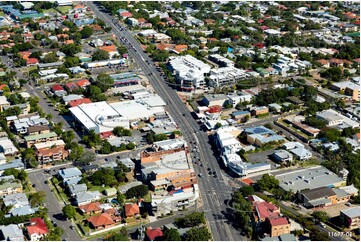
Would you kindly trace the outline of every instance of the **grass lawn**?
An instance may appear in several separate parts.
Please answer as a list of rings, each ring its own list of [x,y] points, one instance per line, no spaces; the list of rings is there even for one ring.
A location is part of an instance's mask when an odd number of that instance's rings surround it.
[[[72,9],[72,6],[60,6],[56,8],[61,14],[67,14],[68,12],[68,11]]]
[[[94,186],[89,189],[87,190],[92,191],[97,191],[102,192],[106,189],[110,187],[108,187],[104,186],[106,187],[98,186]]]
[[[50,9],[45,9],[43,10],[45,14],[46,13],[51,13],[49,12],[53,13],[57,13],[59,12],[52,8]]]
[[[148,194],[144,196],[144,202],[146,202],[150,203],[151,201],[151,196],[149,192]]]

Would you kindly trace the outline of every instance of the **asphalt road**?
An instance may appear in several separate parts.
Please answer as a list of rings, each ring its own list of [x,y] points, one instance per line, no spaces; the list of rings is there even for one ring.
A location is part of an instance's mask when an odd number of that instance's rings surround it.
[[[50,189],[49,185],[44,183],[46,179],[50,178],[50,175],[45,175],[42,170],[38,170],[33,172],[29,172],[28,175],[32,183],[35,184],[35,190],[40,191],[44,191],[46,194],[46,206],[48,209],[48,215],[51,220],[57,223],[58,226],[62,228],[64,232],[62,236],[62,239],[77,241],[82,240],[75,230],[70,229],[71,221],[62,220],[59,214],[62,214],[62,208],[65,204],[58,201],[54,194]]]
[[[225,200],[229,199],[232,188],[226,184],[221,174],[218,163],[212,151],[208,136],[205,132],[200,131],[200,128],[185,105],[177,95],[175,91],[167,85],[154,66],[152,61],[143,51],[138,43],[130,32],[120,30],[120,26],[114,18],[107,14],[100,12],[98,8],[91,2],[87,2],[88,6],[94,11],[99,18],[106,22],[108,26],[112,27],[114,33],[119,38],[122,43],[126,42],[131,44],[125,44],[128,48],[129,55],[142,70],[146,74],[152,73],[152,75],[148,75],[148,79],[158,95],[162,97],[167,104],[167,110],[178,125],[185,139],[188,143],[195,141],[199,149],[199,153],[203,167],[195,166],[195,172],[206,174],[206,169],[209,167],[218,173],[218,179],[211,176],[204,175],[204,177],[199,179],[199,185],[205,210],[206,218],[210,225],[211,231],[213,235],[213,239],[219,241],[240,240],[246,240],[229,222],[225,216],[226,209]],[[194,148],[194,144],[190,144],[190,148]]]

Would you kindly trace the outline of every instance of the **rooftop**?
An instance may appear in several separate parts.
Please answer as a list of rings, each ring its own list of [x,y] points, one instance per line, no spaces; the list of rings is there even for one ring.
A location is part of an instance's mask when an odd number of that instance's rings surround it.
[[[360,206],[358,206],[356,207],[351,208],[344,210],[343,210],[339,212],[345,215],[350,218],[359,218],[360,216]]]
[[[274,177],[280,181],[279,185],[285,190],[294,192],[301,191],[307,189],[312,189],[322,187],[331,187],[335,184],[341,183],[342,179],[332,172],[325,168],[321,166],[314,167],[308,168],[305,169],[287,172]]]

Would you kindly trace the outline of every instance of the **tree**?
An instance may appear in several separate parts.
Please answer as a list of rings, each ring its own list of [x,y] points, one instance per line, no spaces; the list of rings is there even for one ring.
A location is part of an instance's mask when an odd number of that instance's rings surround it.
[[[337,67],[332,67],[321,73],[321,77],[330,79],[330,80],[334,82],[338,82],[341,81],[342,73],[342,72],[341,68]]]
[[[120,233],[112,233],[107,236],[105,236],[104,240],[107,241],[129,241],[129,236],[127,231],[125,227],[122,227],[119,232]]]
[[[133,150],[135,148],[135,144],[133,142],[129,142],[131,143],[128,143],[126,147],[127,147],[128,150]]]
[[[139,198],[143,197],[148,194],[148,187],[144,185],[140,185],[129,189],[125,194],[126,198],[129,199],[134,197]]]
[[[255,191],[254,190],[252,186],[244,186],[240,188],[240,191],[244,197],[246,197],[250,195],[253,195]]]
[[[211,235],[206,227],[201,227],[203,228],[192,228],[186,232],[185,239],[187,241],[207,241],[211,239]]]
[[[107,74],[102,73],[97,76],[97,81],[96,79],[95,85],[100,88],[102,92],[106,92],[109,89],[114,85],[114,80]]]
[[[322,119],[317,118],[313,116],[309,116],[305,118],[305,123],[309,125],[320,129],[326,127],[327,125],[327,121],[326,121]]]
[[[64,206],[62,209],[63,215],[68,219],[70,219],[75,218],[77,213],[76,210],[73,206],[68,204],[69,205]]]
[[[329,218],[326,212],[324,211],[316,211],[312,213],[312,216],[319,220],[321,222],[326,223],[329,219]]]
[[[96,50],[92,56],[92,60],[96,61],[101,60],[108,60],[109,58],[109,53],[107,51],[98,49],[99,50]]]
[[[83,154],[84,150],[84,148],[77,143],[75,142],[71,142],[68,147],[71,151],[69,155],[69,159],[73,161],[75,161],[80,158]]]
[[[93,29],[91,27],[85,26],[80,32],[80,33],[82,37],[82,39],[84,39],[88,38],[93,35]]]
[[[195,227],[202,224],[205,224],[206,222],[204,214],[204,212],[194,212],[187,215],[182,218],[179,218],[175,219],[175,223],[176,223],[178,227],[184,228],[191,227]]]
[[[61,51],[67,55],[68,56],[74,57],[75,54],[81,52],[82,49],[81,46],[74,44],[67,44],[69,45],[64,45],[60,48],[60,52]]]
[[[154,143],[155,139],[155,134],[151,132],[149,132],[148,134],[147,132],[146,139],[149,144],[150,144]]]
[[[171,229],[165,229],[164,232],[163,239],[166,241],[180,241],[182,240],[180,234],[178,230],[174,228],[169,228]]]
[[[91,85],[87,90],[86,95],[88,98],[95,102],[104,101],[107,99],[105,95],[103,93],[101,89],[97,86],[95,86]]]
[[[327,233],[322,231],[318,228],[314,226],[313,226],[311,230],[310,235],[312,241],[329,241],[330,239]]]
[[[279,182],[275,177],[268,174],[264,174],[260,180],[257,183],[258,188],[262,191],[267,191],[271,192],[274,189],[278,187],[279,183]]]
[[[79,166],[83,166],[88,165],[96,160],[96,154],[93,152],[89,151],[85,151],[80,157],[75,160],[75,165]]]
[[[222,124],[219,122],[217,122],[215,126],[216,129],[218,129],[222,127]]]
[[[341,131],[338,130],[334,128],[329,128],[327,129],[322,131],[316,136],[319,138],[325,138],[328,140],[326,141],[332,142],[337,141],[341,136]]]
[[[98,151],[102,154],[108,154],[112,153],[112,146],[108,141],[104,141],[102,144],[102,146],[100,150]]]
[[[49,63],[56,62],[58,61],[58,57],[57,57],[56,53],[52,52],[48,54],[41,60],[45,63]]]
[[[46,194],[44,191],[41,191],[34,193],[29,196],[29,200],[32,207],[35,207],[41,205],[45,202]]]
[[[103,185],[108,186],[114,186],[118,183],[114,176],[115,174],[114,170],[109,168],[101,168],[92,174],[89,178],[89,179],[94,185],[99,186]]]
[[[13,175],[15,178],[21,180],[23,183],[27,178],[28,176],[24,169],[20,170],[20,171],[14,168],[9,168],[4,171],[2,175],[5,176]]]
[[[131,130],[123,128],[123,127],[118,126],[116,127],[112,130],[112,132],[113,134],[119,137],[124,136],[131,136],[132,134]]]
[[[154,140],[157,141],[161,141],[169,139],[168,138],[166,134],[159,134],[155,135],[155,136]]]
[[[69,56],[65,58],[64,67],[68,68],[78,66],[80,62],[79,58],[77,57],[73,57]]]

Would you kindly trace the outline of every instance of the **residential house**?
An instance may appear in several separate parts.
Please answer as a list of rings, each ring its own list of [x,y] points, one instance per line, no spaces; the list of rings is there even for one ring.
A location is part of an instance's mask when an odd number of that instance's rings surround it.
[[[36,58],[28,58],[26,61],[26,65],[29,66],[34,66],[39,64],[39,60]]]
[[[63,101],[66,106],[69,102],[81,99],[84,97],[82,95],[74,94],[70,94],[62,97],[62,101]]]
[[[113,187],[114,188],[108,188],[104,190],[104,194],[107,196],[115,196],[117,193],[117,189]]]
[[[115,45],[111,45],[109,46],[105,46],[97,47],[101,50],[103,50],[109,53],[109,58],[111,59],[115,57],[113,56],[119,55],[119,51],[118,53],[117,48]],[[88,85],[90,85],[89,83]]]
[[[65,182],[75,178],[80,178],[82,176],[82,172],[76,167],[71,167],[73,168],[62,169],[58,171],[58,175],[63,182],[64,185],[65,183]]]
[[[11,224],[7,225],[1,225],[0,228],[0,240],[3,241],[24,241],[24,235],[22,230],[18,225],[14,224]]]
[[[223,106],[226,102],[228,99],[228,97],[224,94],[206,94],[202,100],[202,101],[205,105],[209,107],[210,106],[215,106],[217,105],[223,107]]]
[[[88,104],[93,102],[90,99],[86,98],[82,98],[80,99],[75,100],[68,102],[67,106],[68,105],[70,107],[76,107],[82,104]]]
[[[15,194],[11,194],[4,196],[3,201],[5,206],[15,208],[22,207],[28,205],[29,205],[29,201],[25,193],[13,193]]]
[[[94,229],[99,230],[109,228],[115,225],[115,223],[110,215],[106,213],[103,213],[99,215],[95,215],[88,218],[87,221],[91,224]]]
[[[30,224],[32,225],[26,226],[26,230],[30,240],[33,241],[38,241],[42,239],[47,235],[49,231],[43,219],[39,217],[35,218],[33,218],[30,220]]]
[[[18,153],[19,152],[17,148],[14,145],[11,140],[7,137],[1,137],[0,140],[0,152],[4,153],[4,155],[13,155]]]
[[[15,169],[20,170],[25,168],[25,166],[21,159],[15,159],[9,162],[5,163],[6,161],[6,159],[4,159],[3,163],[1,160],[0,169],[0,175],[7,169]],[[5,155],[4,157],[1,158],[5,158]]]
[[[70,196],[75,197],[76,194],[78,193],[87,191],[87,187],[86,184],[72,184],[71,186],[70,184],[68,188]]]
[[[0,183],[0,197],[3,197],[10,194],[20,193],[23,192],[23,188],[20,181],[18,180],[6,180],[8,181],[4,181],[1,185]]]
[[[84,89],[91,85],[90,81],[86,79],[80,79],[82,80],[78,80],[76,83],[76,85],[77,85],[82,88]]]
[[[359,229],[360,227],[360,206],[355,207],[344,210],[341,210],[340,213],[340,217],[347,229],[353,230],[355,229]]]
[[[19,216],[30,215],[35,213],[35,210],[29,205],[25,205],[25,206],[14,208],[10,211],[11,215],[14,216]]]
[[[66,82],[65,87],[69,92],[71,92],[78,89],[79,87],[73,82],[69,82],[71,83],[67,83]]]
[[[161,228],[155,228],[147,227],[145,232],[146,234],[146,238],[150,241],[155,241],[157,239],[161,238],[163,236],[163,232],[162,232]]]
[[[52,86],[51,89],[52,92],[55,96],[60,97],[65,96],[67,93],[61,85],[57,84],[56,84]]]
[[[3,112],[4,108],[3,110],[4,107],[8,107],[10,106],[10,102],[8,102],[6,97],[4,96],[0,96],[0,112]]]
[[[86,192],[81,192],[76,194],[75,197],[76,199],[75,204],[78,206],[88,204],[92,202],[94,202],[100,200],[101,196],[102,196],[100,192],[98,191],[84,191]]]
[[[82,205],[80,205],[79,208],[82,212],[84,214],[90,215],[91,214],[98,214],[102,212],[102,208],[100,207],[100,203],[98,202],[93,202],[88,204]]]
[[[133,217],[140,214],[140,210],[138,204],[134,204],[128,203],[124,205],[124,209],[126,218],[131,217]]]

